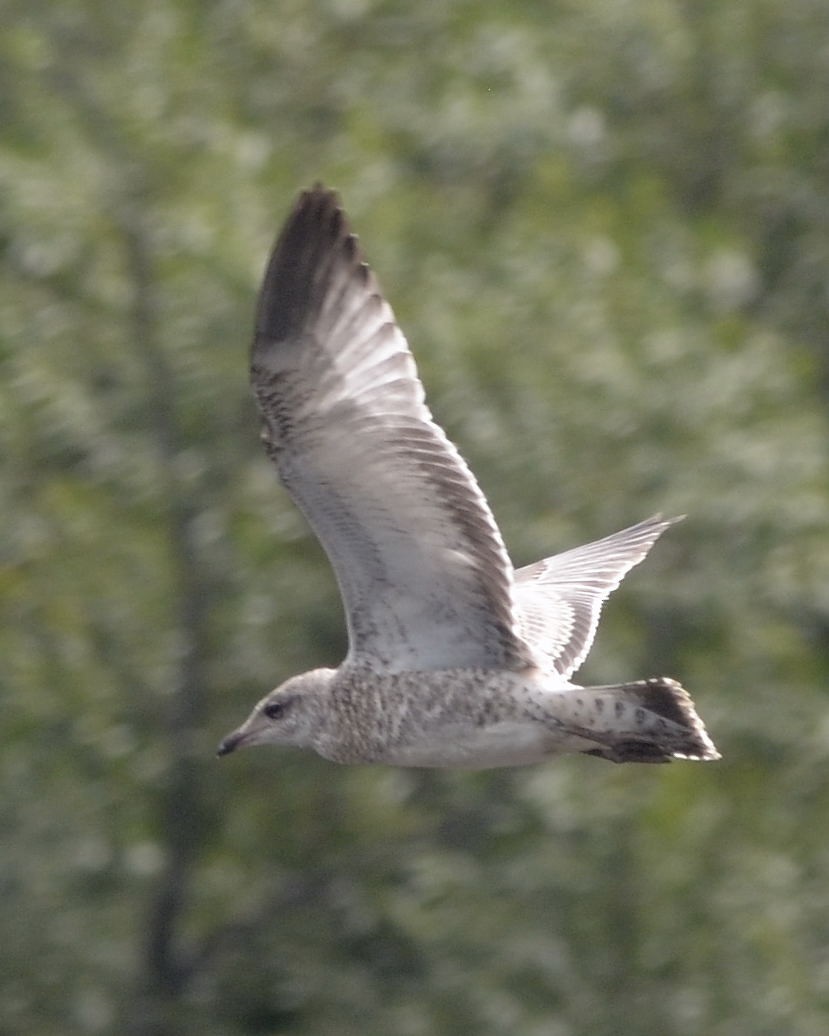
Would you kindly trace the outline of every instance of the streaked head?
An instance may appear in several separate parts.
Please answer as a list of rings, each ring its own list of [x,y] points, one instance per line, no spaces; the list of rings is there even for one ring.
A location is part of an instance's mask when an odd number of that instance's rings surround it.
[[[246,721],[238,728],[223,739],[216,754],[223,756],[239,748],[271,743],[314,748],[316,737],[325,721],[327,692],[336,671],[328,669],[318,669],[290,678],[263,698],[255,707]]]

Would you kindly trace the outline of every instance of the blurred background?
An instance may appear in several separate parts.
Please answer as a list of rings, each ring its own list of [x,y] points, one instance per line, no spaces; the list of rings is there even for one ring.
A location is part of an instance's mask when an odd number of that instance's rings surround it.
[[[829,1028],[829,477],[829,6],[816,0],[626,0],[456,2],[381,0],[2,1],[0,171],[0,493],[1,814],[0,1031],[48,1036],[260,1036],[501,1036],[696,1036],[822,1036]],[[433,410],[478,474],[518,565],[603,535],[657,511],[685,515],[611,601],[583,679],[592,683],[670,673],[690,688],[724,757],[720,764],[622,768],[578,757],[527,770],[459,774],[336,767],[308,754],[262,749],[216,762],[214,746],[264,692],[295,671],[340,661],[346,640],[331,568],[266,463],[246,379],[254,296],[273,237],[299,189],[318,179],[337,187],[417,356]]]

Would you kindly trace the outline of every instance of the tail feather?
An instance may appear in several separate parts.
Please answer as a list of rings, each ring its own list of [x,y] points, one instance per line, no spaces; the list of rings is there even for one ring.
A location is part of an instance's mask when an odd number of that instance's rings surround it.
[[[616,762],[668,762],[674,758],[708,761],[719,759],[720,755],[709,736],[688,692],[677,681],[660,677],[625,684],[579,689],[571,698],[574,708],[572,719],[578,722],[582,735],[597,745],[584,753]]]

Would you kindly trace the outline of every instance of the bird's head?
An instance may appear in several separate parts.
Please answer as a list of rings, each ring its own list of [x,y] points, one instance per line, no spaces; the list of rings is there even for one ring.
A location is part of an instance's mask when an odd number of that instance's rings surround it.
[[[317,669],[289,679],[265,696],[255,707],[246,721],[220,742],[217,754],[222,756],[242,747],[271,743],[313,748],[325,718],[327,692],[336,671],[328,669]]]

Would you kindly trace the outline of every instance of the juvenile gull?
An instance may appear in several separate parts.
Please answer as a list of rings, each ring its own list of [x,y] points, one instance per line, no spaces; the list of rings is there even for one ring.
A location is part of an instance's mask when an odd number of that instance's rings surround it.
[[[602,687],[579,687],[569,680],[589,652],[603,602],[673,521],[657,516],[597,541],[514,571],[490,508],[468,467],[429,413],[411,353],[333,193],[319,185],[299,196],[270,257],[258,303],[250,380],[263,418],[262,439],[282,481],[321,542],[335,571],[347,616],[349,651],[338,669],[317,669],[287,680],[259,702],[245,723],[221,742],[219,755],[254,744],[281,743],[314,749],[325,758],[342,763],[384,763],[404,766],[481,768],[535,763],[559,753],[585,753],[616,762],[667,762],[674,757],[707,760],[719,758],[687,692],[676,681],[662,677]]]

